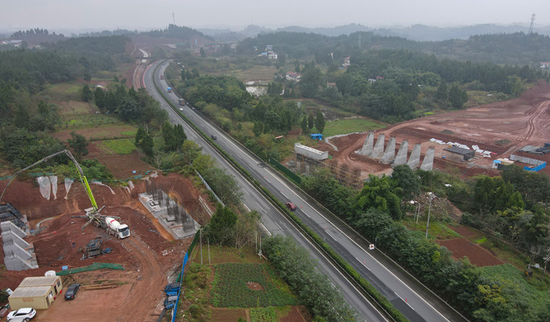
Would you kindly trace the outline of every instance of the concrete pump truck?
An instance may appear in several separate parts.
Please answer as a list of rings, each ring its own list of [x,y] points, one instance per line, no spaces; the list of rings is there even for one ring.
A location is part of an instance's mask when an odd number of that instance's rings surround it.
[[[120,239],[126,238],[130,236],[130,230],[126,224],[122,224],[116,220],[119,217],[100,215],[105,206],[99,209],[92,192],[86,177],[85,177],[82,169],[72,154],[69,150],[63,150],[50,155],[15,173],[10,181],[6,186],[0,196],[0,203],[7,188],[18,174],[34,166],[51,159],[60,154],[66,154],[75,165],[81,181],[88,196],[92,206],[91,208],[85,209],[85,216],[75,216],[78,217],[82,217],[88,219],[88,222],[82,226],[83,230],[88,224],[93,223],[96,227],[100,227],[106,230],[110,234]]]

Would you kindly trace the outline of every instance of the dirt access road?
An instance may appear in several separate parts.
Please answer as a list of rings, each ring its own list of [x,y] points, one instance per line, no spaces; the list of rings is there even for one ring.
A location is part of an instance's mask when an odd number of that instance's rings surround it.
[[[545,82],[541,81],[525,92],[521,97],[507,101],[494,103],[458,111],[454,111],[420,118],[397,124],[375,132],[375,139],[381,134],[385,134],[386,144],[390,137],[396,137],[396,151],[404,140],[408,140],[409,154],[415,144],[421,143],[423,156],[429,147],[435,147],[434,169],[443,170],[450,166],[462,169],[465,174],[472,175],[483,173],[488,174],[498,174],[490,169],[492,161],[496,158],[509,157],[512,153],[550,162],[550,155],[542,156],[518,153],[519,149],[528,144],[538,146],[550,141],[550,86]],[[334,139],[330,141],[338,147],[339,151],[330,153],[337,162],[349,164],[350,169],[357,168],[361,169],[363,178],[370,173],[377,174],[387,172],[390,167],[359,155],[355,151],[360,150],[366,138],[367,132]],[[491,151],[495,153],[492,158],[475,157],[471,162],[461,164],[442,159],[443,150],[447,145],[439,145],[429,142],[430,138],[462,143],[468,145],[478,145],[481,149]],[[550,168],[545,168],[542,172],[550,173]]]
[[[39,311],[36,321],[47,322],[56,322],[62,320],[67,320],[83,322],[108,321],[124,322],[143,321],[156,321],[157,317],[154,313],[158,305],[163,300],[162,286],[166,284],[166,276],[164,270],[159,263],[157,256],[146,244],[136,238],[131,239],[125,239],[122,243],[127,252],[133,257],[132,269],[127,271],[121,271],[101,270],[77,274],[73,275],[76,281],[85,285],[72,302],[59,299],[47,310]],[[94,284],[100,281],[117,282],[119,286],[111,289],[89,290],[85,286]]]

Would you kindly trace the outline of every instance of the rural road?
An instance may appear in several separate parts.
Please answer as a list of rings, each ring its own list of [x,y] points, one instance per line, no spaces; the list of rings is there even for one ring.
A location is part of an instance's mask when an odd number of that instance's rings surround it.
[[[181,118],[162,98],[156,90],[153,83],[153,76],[161,87],[167,87],[167,84],[159,77],[167,65],[166,61],[160,68],[157,75],[153,75],[155,67],[162,62],[157,62],[149,67],[143,79],[146,88],[151,96],[156,99],[169,114],[171,122],[175,124],[182,124],[188,139],[195,141],[203,148],[203,152],[212,156],[227,173],[233,175],[244,193],[243,201],[248,208],[257,210],[261,215],[262,222],[272,234],[290,236],[302,247],[309,250],[310,255],[317,261],[319,270],[329,278],[334,285],[338,285],[346,301],[357,311],[360,318],[366,321],[387,321],[358,290],[346,279],[340,273],[313,245],[295,229],[279,211],[275,208],[258,192],[200,136],[191,129]],[[236,146],[224,135],[205,123],[196,124],[208,135],[214,134],[218,135],[217,143],[225,149],[230,148],[239,151],[240,147]],[[192,122],[205,122],[195,114],[191,108],[185,106],[184,110],[193,118]],[[246,157],[247,161],[252,162],[252,166],[261,173],[268,170],[261,167],[260,162],[252,160]],[[174,94],[169,94],[172,104],[178,105],[178,97]],[[243,155],[236,158],[237,162],[244,162],[244,151]],[[272,177],[273,173],[268,175]]]

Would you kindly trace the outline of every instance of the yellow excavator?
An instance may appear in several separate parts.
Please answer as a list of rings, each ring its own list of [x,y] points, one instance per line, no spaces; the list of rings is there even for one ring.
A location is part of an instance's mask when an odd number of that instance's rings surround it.
[[[7,188],[13,181],[18,174],[41,163],[49,160],[61,154],[66,154],[75,165],[81,181],[92,205],[92,208],[86,209],[85,212],[85,218],[89,219],[86,224],[82,226],[82,229],[91,223],[98,227],[106,229],[108,233],[115,236],[120,239],[122,239],[130,236],[130,230],[126,224],[121,224],[116,220],[114,216],[106,216],[98,214],[104,209],[105,206],[99,209],[92,192],[86,177],[85,177],[82,169],[70,151],[65,149],[50,155],[15,173],[2,192],[0,196],[0,203]]]

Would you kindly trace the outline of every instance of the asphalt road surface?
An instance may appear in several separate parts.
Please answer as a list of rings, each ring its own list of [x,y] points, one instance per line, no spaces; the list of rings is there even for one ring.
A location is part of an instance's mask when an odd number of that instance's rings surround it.
[[[160,102],[161,107],[168,111],[170,120],[174,124],[181,124],[188,138],[198,143],[202,148],[204,153],[211,155],[228,173],[233,175],[244,193],[243,202],[248,208],[257,210],[261,215],[261,220],[263,224],[271,234],[289,236],[293,238],[300,246],[307,249],[312,257],[317,261],[319,270],[329,278],[333,284],[338,286],[346,301],[358,312],[359,320],[372,321],[387,321],[357,289],[346,279],[342,275],[314,246],[291,225],[289,221],[225,160],[207,142],[185,123],[181,118],[162,98],[157,91],[153,83],[153,76],[161,89],[166,89],[168,86],[164,80],[160,80],[160,76],[167,64],[166,62],[158,69],[157,74],[153,75],[156,66],[162,62],[157,62],[150,66],[143,78],[146,89],[153,98]],[[258,161],[240,151],[240,147],[236,145],[223,134],[200,118],[190,106],[185,106],[182,112],[187,116],[208,135],[217,135],[216,142],[246,168],[252,168],[256,171],[247,170],[257,176],[264,175],[271,180],[277,189],[281,188],[281,192],[277,197],[286,200],[281,194],[286,192],[287,196],[294,196],[289,188],[282,182],[276,179],[275,175]],[[179,107],[179,98],[173,93],[164,93],[174,105]],[[335,238],[340,235],[330,229]],[[301,208],[295,212],[305,214]],[[299,203],[299,207],[304,206],[306,203]],[[312,213],[312,218],[319,217]]]

